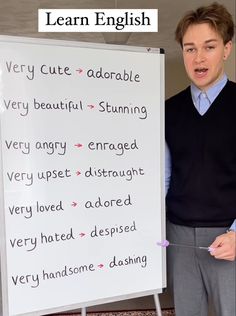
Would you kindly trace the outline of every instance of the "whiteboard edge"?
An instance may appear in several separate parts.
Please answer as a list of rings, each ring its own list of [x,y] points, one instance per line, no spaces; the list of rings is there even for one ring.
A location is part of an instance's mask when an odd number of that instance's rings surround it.
[[[162,221],[161,225],[162,229],[162,240],[166,240],[166,217],[165,196],[165,84],[164,84],[160,87],[161,94],[160,98],[162,100],[160,101],[161,107],[160,113],[161,119],[160,121],[161,125],[161,151],[162,153],[160,161],[161,165],[160,167],[161,173],[161,217]],[[167,288],[167,283],[166,262],[166,248],[162,247],[162,283],[163,288]],[[163,60],[161,60],[160,65],[161,69],[160,74],[161,77],[159,81],[165,83],[165,56],[164,54],[159,57]]]
[[[85,42],[66,40],[52,39],[40,38],[26,37],[16,36],[0,35],[0,42],[24,43],[28,44],[45,45],[66,46],[96,49],[105,49],[110,50],[125,51],[145,53],[152,53],[163,54],[164,52],[163,48],[144,47],[124,45],[123,45],[100,43]]]

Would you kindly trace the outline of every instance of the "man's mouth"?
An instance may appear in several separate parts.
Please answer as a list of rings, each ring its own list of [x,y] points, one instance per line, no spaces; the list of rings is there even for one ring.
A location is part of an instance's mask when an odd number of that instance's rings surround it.
[[[197,68],[194,70],[196,74],[201,75],[205,74],[208,70],[208,68]]]

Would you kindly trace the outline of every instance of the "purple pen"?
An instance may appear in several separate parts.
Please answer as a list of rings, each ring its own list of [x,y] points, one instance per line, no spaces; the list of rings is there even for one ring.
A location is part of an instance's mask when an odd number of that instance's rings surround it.
[[[162,247],[165,248],[169,246],[185,247],[186,248],[200,249],[209,251],[210,252],[211,252],[215,249],[211,247],[195,246],[181,244],[171,243],[167,240],[163,240],[162,242],[157,242],[157,245]]]

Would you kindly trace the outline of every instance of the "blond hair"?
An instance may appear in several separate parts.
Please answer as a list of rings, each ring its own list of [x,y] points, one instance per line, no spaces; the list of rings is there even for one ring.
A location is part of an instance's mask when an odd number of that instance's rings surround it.
[[[206,6],[202,6],[195,10],[190,11],[185,14],[179,22],[176,29],[175,34],[175,38],[178,43],[182,46],[183,37],[189,26],[193,24],[198,24],[207,23],[213,27],[216,31],[216,32],[220,34],[223,40],[224,44],[228,43],[233,38],[234,34],[234,24],[232,16],[224,6],[215,2],[210,5]]]

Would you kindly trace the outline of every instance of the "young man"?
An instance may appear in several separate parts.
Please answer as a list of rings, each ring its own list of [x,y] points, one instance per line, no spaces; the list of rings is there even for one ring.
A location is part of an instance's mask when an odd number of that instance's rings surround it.
[[[182,244],[182,247],[168,247],[168,254],[169,278],[173,287],[176,316],[207,316],[209,305],[214,307],[214,316],[236,316],[236,278],[235,274],[236,236],[235,228],[236,210],[236,83],[229,81],[224,72],[224,63],[230,55],[234,33],[234,25],[232,17],[225,7],[217,3],[213,3],[186,14],[179,23],[176,30],[176,38],[182,48],[184,64],[191,83],[189,87],[168,100],[166,105],[166,183],[168,192],[166,197],[167,213],[167,239],[173,243]],[[209,251],[202,249],[197,247],[209,247]]]

